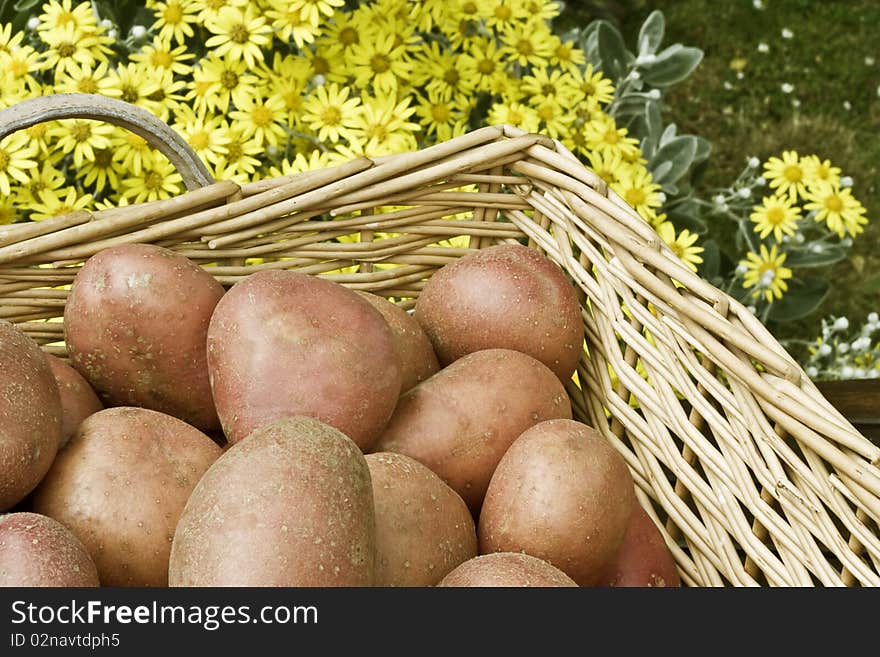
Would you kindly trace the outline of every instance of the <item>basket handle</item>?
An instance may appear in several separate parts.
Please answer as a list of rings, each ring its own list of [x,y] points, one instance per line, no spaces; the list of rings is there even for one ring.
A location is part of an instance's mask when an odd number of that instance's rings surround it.
[[[62,119],[80,118],[104,121],[124,128],[141,137],[167,157],[180,174],[187,190],[191,191],[215,182],[206,166],[187,142],[165,122],[138,106],[119,100],[96,94],[71,93],[50,95],[25,100],[0,110],[0,140],[12,133],[46,121]]]

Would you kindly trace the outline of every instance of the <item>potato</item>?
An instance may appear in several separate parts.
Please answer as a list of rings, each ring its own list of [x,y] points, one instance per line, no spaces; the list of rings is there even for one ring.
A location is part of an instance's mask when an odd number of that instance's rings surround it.
[[[606,568],[599,582],[599,586],[628,587],[677,587],[681,585],[680,578],[674,559],[659,530],[645,510],[637,503],[633,512],[621,546],[615,558]]]
[[[379,296],[363,292],[358,293],[380,312],[393,332],[395,348],[398,354],[401,373],[401,395],[419,383],[436,373],[440,368],[430,340],[414,317],[395,304]]]
[[[479,520],[478,534],[481,553],[502,552],[523,552],[550,562],[582,586],[595,584],[620,548],[633,510],[636,504],[633,480],[624,460],[594,429],[573,420],[551,420],[536,425],[523,433],[513,444],[501,460],[489,485]]]
[[[61,441],[62,423],[62,405],[57,385],[48,362],[38,345],[21,330],[5,320],[0,320],[0,511],[8,510],[25,498],[37,485],[50,468]]]
[[[100,585],[96,568],[85,547],[66,527],[49,517],[32,513],[13,513],[0,516],[0,587],[96,587]]]
[[[476,516],[495,467],[508,448],[523,431],[544,420],[571,417],[570,402],[560,381],[546,366],[527,355],[506,349],[478,351],[459,359],[401,397],[396,410],[376,445],[376,450],[401,453],[418,460],[437,474],[461,496]]]
[[[294,415],[313,417],[340,430],[366,451],[370,447],[391,415],[400,392],[400,371],[391,330],[378,311],[354,292],[338,284],[296,272],[275,270],[256,273],[233,286],[217,306],[208,330],[208,363],[216,406],[229,442],[238,442],[257,428]]]
[[[490,348],[503,348],[521,351],[544,363],[563,381],[570,380],[583,349],[584,331],[578,299],[572,286],[558,266],[534,249],[519,245],[504,244],[480,250],[443,267],[432,276],[419,296],[415,309],[415,317],[427,333],[443,366],[469,353]]]
[[[191,492],[202,475],[222,451],[209,437],[179,419],[152,410],[130,407],[117,407],[100,411],[88,417],[65,448],[60,451],[50,471],[34,493],[33,511],[52,517],[68,527],[86,547],[97,567],[101,583],[106,586],[166,586],[171,543],[178,519]]]
[[[449,572],[463,562],[478,555],[475,524],[464,501],[433,472],[415,460],[401,454],[383,452],[366,455],[372,482],[376,527],[376,557],[375,586],[434,586]]]
[[[180,519],[172,545],[169,582],[171,586],[369,586],[373,582],[376,541],[373,500],[369,468],[358,446],[338,430],[310,417],[293,417],[262,427],[224,453],[208,471],[193,492]]]
[[[576,587],[577,583],[560,570],[543,560],[521,553],[506,553],[502,552],[475,557],[463,563],[447,575],[438,585],[442,587]]]
[[[108,248],[91,257],[76,275],[64,313],[65,336],[71,363],[87,380],[107,406],[139,406],[172,415],[204,431],[220,428],[210,389],[206,359],[206,334],[211,315],[223,292],[222,286],[206,271],[185,257],[158,246],[142,244],[132,244]]]
[[[103,409],[103,404],[85,379],[72,367],[64,361],[48,353],[47,358],[59,389],[62,409],[62,434],[60,447],[64,446],[75,433],[82,421],[91,414]]]

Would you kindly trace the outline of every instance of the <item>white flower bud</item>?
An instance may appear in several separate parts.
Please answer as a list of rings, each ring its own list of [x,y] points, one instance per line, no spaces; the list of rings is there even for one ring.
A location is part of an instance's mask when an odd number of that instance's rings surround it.
[[[746,199],[750,198],[752,194],[751,189],[747,187],[744,187],[737,190],[737,193],[740,198]]]
[[[725,198],[721,193],[713,197],[713,202],[717,205],[721,206],[725,205]]]
[[[831,346],[827,343],[823,343],[818,349],[818,354],[821,356],[826,356],[831,354],[832,350]]]
[[[647,92],[648,99],[649,98],[655,100],[659,100],[661,97],[661,93],[659,89],[651,89],[651,90]]]
[[[838,353],[843,354],[847,354],[850,350],[850,346],[847,342],[842,342],[837,345],[837,349]]]
[[[811,245],[809,249],[812,253],[819,254],[823,253],[824,251],[824,245],[820,243],[816,243]]]
[[[797,232],[794,237],[794,241],[799,244],[803,244],[805,240],[805,235],[804,237],[803,233]]]
[[[38,17],[31,17],[27,22],[27,28],[31,30],[36,30],[40,25],[40,21]]]
[[[848,111],[852,109],[852,105],[850,101],[846,100],[844,101],[843,102],[843,106],[846,111]]]
[[[99,25],[103,28],[105,29],[109,29],[113,27],[113,22],[106,18],[101,20]]]
[[[880,370],[874,369],[872,369],[867,372],[867,378],[874,379],[880,378]]]
[[[744,264],[740,263],[736,268],[735,271],[737,275],[743,275],[748,271],[748,267]]]
[[[770,49],[768,44],[763,42],[762,42],[758,44],[757,48],[758,52],[763,53],[768,53]]]
[[[817,368],[813,366],[808,366],[805,371],[808,377],[813,378],[817,377],[818,375],[818,370]]]
[[[649,65],[655,63],[657,59],[656,55],[652,53],[647,53],[649,54],[639,55],[635,61],[635,65],[638,66]]]
[[[770,286],[775,278],[775,270],[767,270],[761,275],[759,284],[765,287]]]
[[[851,347],[853,351],[860,352],[865,350],[869,348],[871,343],[871,339],[863,336],[853,341]]]
[[[849,379],[853,378],[853,374],[854,372],[852,366],[845,366],[841,368],[840,373],[842,379]]]
[[[856,368],[853,373],[853,378],[860,379],[865,378],[865,373],[864,369],[860,368]]]
[[[872,324],[877,324],[880,320],[880,314],[879,316],[877,312],[871,312],[867,317],[867,321]]]
[[[666,194],[662,192],[658,192],[657,195],[658,199],[661,204],[666,202],[667,196],[666,198]]]
[[[112,39],[116,39],[118,35],[117,29],[113,28],[112,28],[107,31],[107,36]]]
[[[783,93],[788,94],[792,93],[794,89],[794,85],[791,84],[786,82],[786,83],[781,84],[780,88]]]
[[[849,326],[849,320],[845,317],[839,317],[834,321],[833,328],[836,330],[846,330]]]
[[[750,156],[748,160],[748,164],[749,168],[757,168],[760,164],[760,159],[754,156]]]
[[[321,74],[316,74],[318,75],[313,76],[312,81],[316,87],[321,86],[325,84],[326,80],[325,76]]]
[[[757,308],[753,305],[749,305],[747,308],[748,311],[753,315],[757,313]]]
[[[132,37],[137,40],[141,39],[145,36],[146,32],[146,28],[141,25],[134,25],[131,29],[130,33]]]
[[[852,187],[854,183],[852,177],[848,176],[843,176],[840,180],[840,186],[845,188]]]
[[[791,39],[794,35],[792,31],[791,30],[787,28],[783,28],[781,32],[781,34],[782,38],[787,39]]]
[[[766,180],[762,175],[755,180],[756,184],[760,186],[764,186],[766,184]]]

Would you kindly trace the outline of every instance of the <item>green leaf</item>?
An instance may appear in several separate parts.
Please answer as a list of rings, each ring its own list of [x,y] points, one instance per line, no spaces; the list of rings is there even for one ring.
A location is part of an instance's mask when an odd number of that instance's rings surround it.
[[[668,219],[671,220],[678,230],[686,229],[694,233],[702,235],[708,233],[708,226],[701,216],[701,209],[698,203],[692,199],[687,198],[672,205],[666,210]]]
[[[654,181],[662,186],[667,183],[673,183],[683,176],[693,162],[697,147],[696,138],[690,135],[686,135],[674,138],[658,149],[650,161],[649,165]],[[671,163],[670,167],[663,167],[664,163]]]
[[[806,277],[799,280],[789,280],[789,289],[782,298],[772,304],[768,317],[770,320],[782,322],[800,319],[810,314],[819,307],[829,291],[830,284],[827,280],[816,277]]]
[[[659,10],[654,10],[646,19],[642,25],[638,37],[638,51],[640,55],[650,54],[654,54],[662,41],[665,29],[665,21],[663,13]]]
[[[597,38],[598,54],[601,61],[600,67],[605,76],[609,78],[617,84],[618,80],[624,77],[629,63],[633,58],[627,51],[619,31],[607,21],[600,20],[597,29]]]
[[[832,245],[824,244],[820,252],[815,252],[812,247],[789,251],[785,264],[786,266],[794,268],[820,267],[830,265],[838,262],[846,258],[851,248],[840,245]]]
[[[40,0],[18,0],[12,8],[17,12],[25,12],[30,10],[38,4]]]
[[[676,123],[671,123],[664,129],[661,135],[659,140],[659,144],[661,147],[665,145],[670,141],[676,136],[677,128]]]
[[[661,52],[653,63],[644,66],[642,70],[642,79],[649,85],[657,87],[666,87],[681,81],[688,77],[699,64],[703,56],[702,50],[691,47],[685,47],[680,44],[674,44]]]
[[[694,157],[694,163],[701,162],[707,159],[711,153],[712,147],[711,142],[704,138],[699,136],[695,136],[697,143],[697,148]]]
[[[599,53],[598,36],[598,30],[600,21],[593,21],[582,31],[580,39],[580,45],[585,54],[586,60],[596,68],[601,68],[601,58]]]

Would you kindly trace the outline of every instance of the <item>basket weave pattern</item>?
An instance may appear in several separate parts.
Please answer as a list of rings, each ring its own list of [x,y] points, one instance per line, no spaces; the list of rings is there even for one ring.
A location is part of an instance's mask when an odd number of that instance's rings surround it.
[[[263,268],[284,268],[321,276],[354,288],[393,298],[410,309],[433,271],[474,250],[505,242],[525,242],[562,266],[581,295],[586,342],[575,380],[567,385],[575,418],[597,428],[625,458],[636,482],[639,500],[660,527],[687,585],[880,585],[880,449],[861,435],[828,403],[795,362],[748,309],[691,272],[638,215],[557,141],[506,126],[494,125],[416,152],[377,158],[361,158],[333,168],[242,185],[206,178],[200,164],[179,156],[176,162],[190,191],[172,199],[89,213],[82,211],[32,224],[17,224],[0,229],[0,317],[15,322],[48,351],[64,354],[62,314],[68,287],[84,260],[106,247],[126,243],[154,243],[201,263],[226,287]],[[142,133],[174,154],[187,150],[154,126]],[[6,110],[0,113],[0,136],[27,123]],[[122,121],[102,112],[95,116],[143,130],[145,119],[136,111]],[[58,118],[43,108],[39,119]]]

